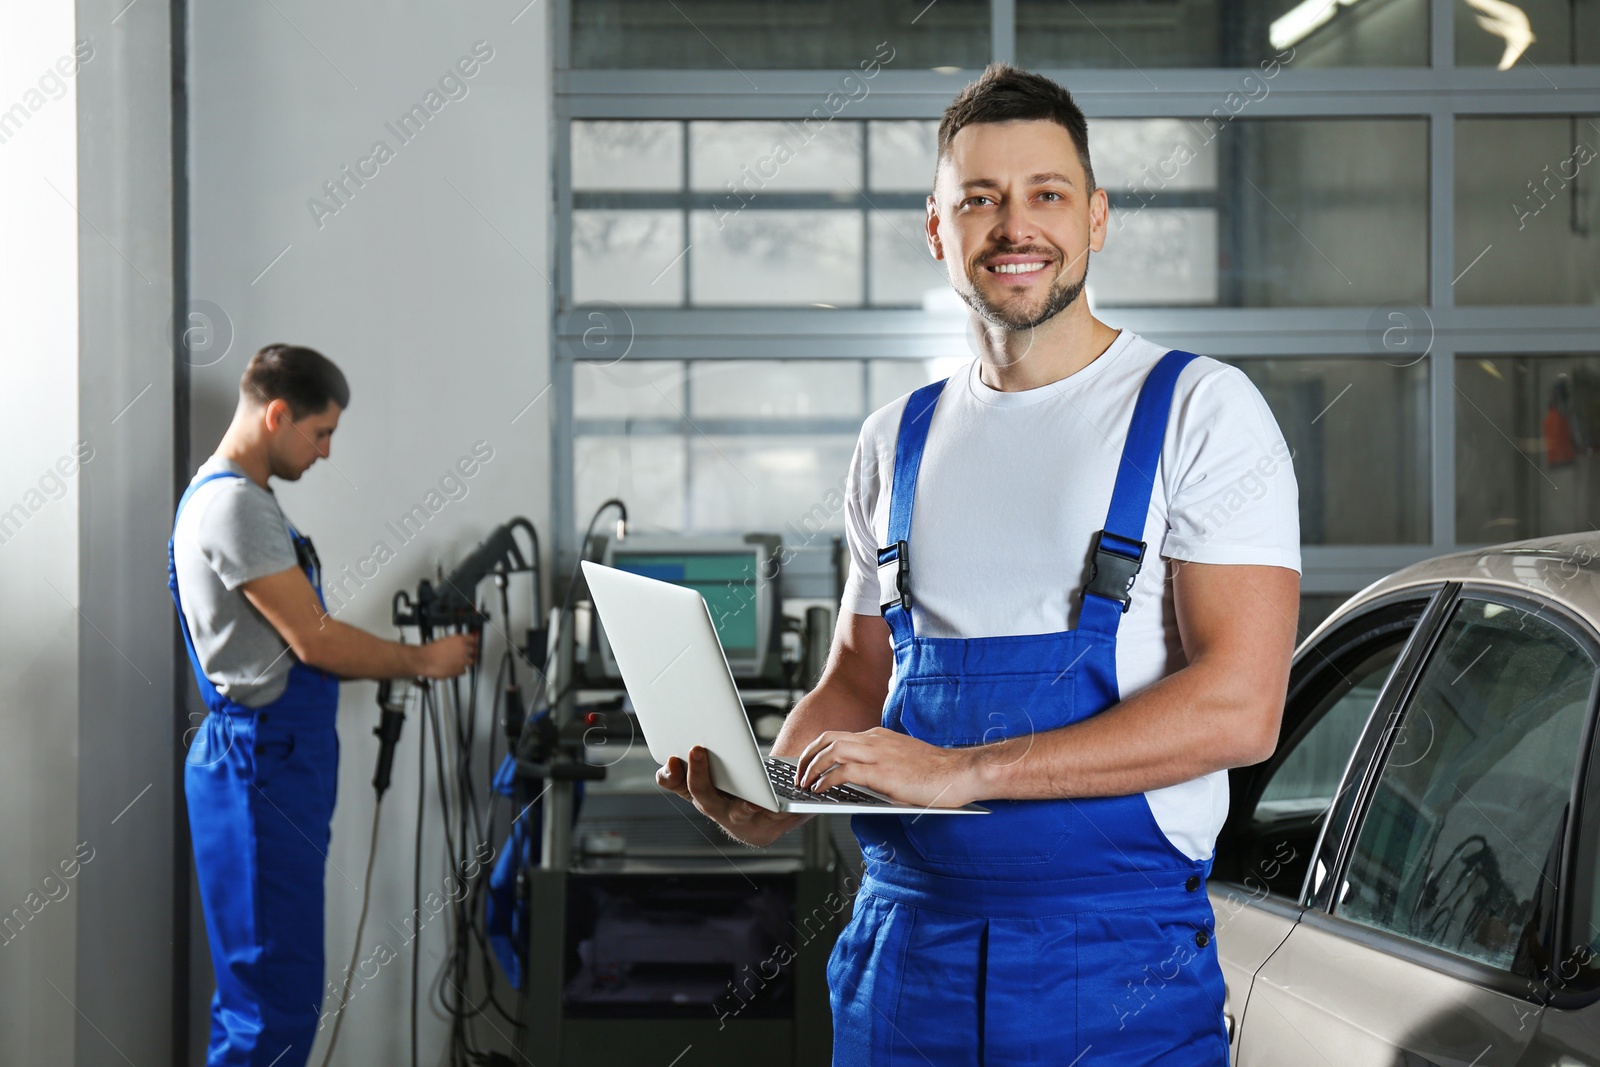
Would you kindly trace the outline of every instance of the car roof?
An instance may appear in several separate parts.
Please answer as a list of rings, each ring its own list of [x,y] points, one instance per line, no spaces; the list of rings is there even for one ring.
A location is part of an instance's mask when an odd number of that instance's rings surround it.
[[[1471,548],[1426,559],[1397,570],[1365,587],[1334,611],[1305,638],[1300,649],[1310,646],[1321,634],[1370,602],[1406,588],[1428,586],[1450,581],[1511,588],[1553,601],[1588,622],[1591,628],[1600,631],[1600,530],[1527,539],[1479,548]]]

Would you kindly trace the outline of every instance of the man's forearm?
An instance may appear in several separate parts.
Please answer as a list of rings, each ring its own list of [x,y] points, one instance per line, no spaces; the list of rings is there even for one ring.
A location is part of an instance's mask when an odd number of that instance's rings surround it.
[[[773,756],[798,757],[807,745],[820,734],[828,730],[863,731],[881,724],[881,701],[868,694],[854,690],[844,679],[826,679],[801,699],[789,713],[772,749]]]
[[[410,677],[420,673],[421,647],[383,639],[332,618],[323,618],[318,636],[302,658],[310,666],[325,670],[347,679],[377,679]]]
[[[1216,676],[1210,666],[1197,664],[1180,669],[1110,708],[1072,725],[974,747],[970,754],[976,794],[986,799],[1031,799],[1130,794],[1180,783],[1222,769],[1259,762],[1270,754],[1282,708],[1281,693],[1275,702]]]

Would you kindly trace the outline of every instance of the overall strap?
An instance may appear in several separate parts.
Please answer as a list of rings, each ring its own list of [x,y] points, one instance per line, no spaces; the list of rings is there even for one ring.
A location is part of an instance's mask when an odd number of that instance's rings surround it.
[[[1122,454],[1104,528],[1095,534],[1090,578],[1085,587],[1079,627],[1115,636],[1121,617],[1131,604],[1131,591],[1147,547],[1142,538],[1176,382],[1181,371],[1198,356],[1192,353],[1171,349],[1148,373],[1137,399]]]
[[[174,529],[184,509],[196,491],[203,486],[211,482],[224,478],[244,479],[244,475],[231,471],[221,471],[212,473],[194,482],[188,486],[180,498],[174,517]]]
[[[170,592],[177,611],[186,651],[202,695],[209,709],[216,711],[225,703],[225,699],[205,674],[198,657],[183,610],[179,590],[175,564],[174,541],[169,537],[168,550],[168,583]],[[200,487],[212,481],[223,478],[243,478],[240,474],[230,471],[224,471],[211,474],[192,483],[180,497],[174,520],[174,532],[178,519],[194,494]]]
[[[314,545],[309,537],[300,532],[289,522],[288,531],[296,553],[297,560],[305,573],[317,596],[319,604],[326,614],[327,608],[322,583],[322,574],[320,560],[316,553]]]
[[[911,618],[908,547],[916,484],[933,412],[948,378],[919,388],[910,395],[901,416],[897,434],[887,530],[888,545],[878,550],[878,569],[881,611],[897,644],[914,636]]]

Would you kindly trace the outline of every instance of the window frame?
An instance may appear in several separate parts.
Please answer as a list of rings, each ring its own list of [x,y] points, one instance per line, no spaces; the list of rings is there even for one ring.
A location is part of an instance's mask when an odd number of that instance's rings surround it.
[[[1326,824],[1316,860],[1336,856],[1321,884],[1313,889],[1311,870],[1302,894],[1302,922],[1388,955],[1535,1004],[1554,1003],[1555,994],[1540,995],[1533,983],[1546,979],[1547,963],[1534,975],[1519,974],[1337,915],[1334,900],[1336,886],[1341,886],[1395,738],[1413,704],[1422,675],[1435,654],[1458,604],[1464,599],[1480,600],[1533,611],[1584,646],[1596,663],[1583,730],[1586,740],[1594,737],[1600,694],[1600,632],[1573,610],[1522,589],[1494,583],[1463,581],[1447,583],[1436,595],[1397,666],[1373,716],[1352,760],[1352,773],[1359,763],[1359,779],[1341,784],[1341,790],[1356,784],[1356,798],[1345,824],[1330,836]],[[1544,889],[1535,908],[1543,915],[1539,935],[1541,959],[1547,961],[1559,934],[1565,933],[1571,920],[1579,820],[1568,817],[1562,830],[1554,899]],[[1580,811],[1580,795],[1592,779],[1589,746],[1581,745],[1575,759],[1567,811]],[[1600,999],[1600,988],[1588,993],[1563,995],[1574,1006]],[[1404,666],[1403,685],[1394,684]]]
[[[1328,912],[1332,888],[1342,876],[1352,829],[1357,833],[1374,767],[1386,756],[1387,748],[1383,741],[1394,734],[1398,724],[1398,709],[1407,704],[1421,669],[1431,655],[1454,603],[1459,582],[1436,582],[1393,591],[1392,596],[1431,589],[1429,600],[1397,660],[1349,760],[1334,803],[1323,823],[1299,896],[1299,904],[1308,911]],[[1340,811],[1340,801],[1348,792],[1353,797],[1348,808]],[[1315,877],[1319,864],[1326,873],[1320,881]]]
[[[1348,594],[1412,562],[1464,547],[1456,532],[1456,356],[1467,354],[1545,355],[1591,352],[1600,329],[1600,306],[1456,306],[1452,288],[1459,269],[1455,235],[1456,122],[1462,117],[1600,115],[1600,65],[1578,65],[1542,71],[1523,64],[1506,71],[1455,64],[1456,0],[1431,0],[1428,67],[1284,68],[1275,76],[1271,94],[1251,104],[1249,118],[1420,118],[1428,121],[1428,297],[1423,307],[1401,309],[1426,337],[1429,380],[1426,417],[1429,541],[1421,544],[1315,545],[1303,549],[1303,592]],[[846,70],[707,70],[581,69],[571,68],[572,0],[555,0],[547,9],[553,50],[551,271],[552,540],[557,574],[571,570],[585,516],[575,514],[570,370],[574,361],[609,358],[584,343],[594,323],[571,299],[571,121],[575,119],[804,119]],[[633,360],[750,358],[755,353],[825,359],[970,357],[961,329],[907,309],[701,309],[641,308],[617,317],[617,336]],[[1118,308],[1111,319],[1154,341],[1221,357],[1395,358],[1373,344],[1387,326],[1380,307],[1316,308]],[[1137,69],[1040,69],[1073,89],[1091,119],[1204,118],[1257,67],[1162,68],[1157,85]],[[840,115],[852,119],[938,119],[956,90],[981,71],[916,70],[888,65],[875,74],[871,92]],[[1016,16],[1014,0],[991,0],[991,61],[1015,62]]]
[[[1558,905],[1555,923],[1554,944],[1558,946],[1572,944],[1577,910],[1583,900],[1600,900],[1600,706],[1592,706],[1584,738],[1579,747],[1579,765],[1565,829],[1566,840],[1558,872]],[[1562,990],[1558,972],[1556,989],[1547,988],[1542,1002],[1561,1010],[1572,1010],[1600,1002],[1600,978],[1594,979],[1591,988],[1568,991]],[[1600,955],[1596,955],[1589,969],[1589,974],[1600,974]],[[1600,906],[1590,919],[1600,922]],[[1559,964],[1561,956],[1551,962]]]

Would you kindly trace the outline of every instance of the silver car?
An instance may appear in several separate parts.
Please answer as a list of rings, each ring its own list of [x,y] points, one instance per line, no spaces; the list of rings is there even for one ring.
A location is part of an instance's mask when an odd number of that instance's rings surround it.
[[[1448,1065],[1479,1067],[1600,1067],[1600,760],[1596,754],[1596,695],[1600,669],[1600,533],[1529,540],[1430,559],[1376,582],[1341,606],[1302,642],[1295,655],[1278,751],[1266,762],[1231,772],[1232,802],[1209,885],[1227,991],[1226,1013],[1236,1067]]]

